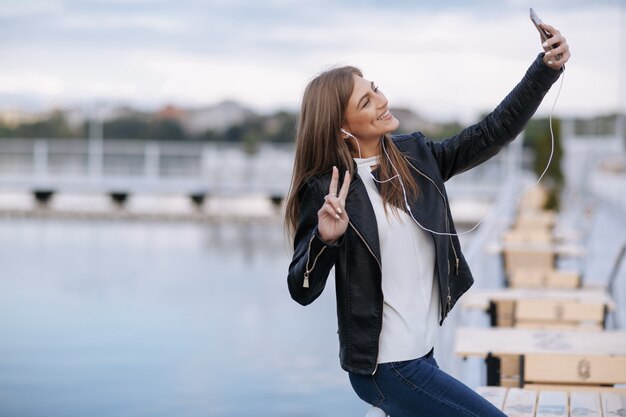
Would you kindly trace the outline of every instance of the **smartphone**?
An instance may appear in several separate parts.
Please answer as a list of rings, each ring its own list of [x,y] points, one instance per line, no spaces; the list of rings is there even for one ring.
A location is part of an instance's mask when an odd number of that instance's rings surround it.
[[[553,36],[551,34],[539,26],[542,22],[533,9],[534,8],[530,8],[530,18],[533,23],[539,32],[541,37],[542,43],[546,41]],[[554,46],[553,44],[553,49],[558,47],[561,44],[555,44]],[[556,59],[560,59],[562,56],[562,54],[558,54]]]

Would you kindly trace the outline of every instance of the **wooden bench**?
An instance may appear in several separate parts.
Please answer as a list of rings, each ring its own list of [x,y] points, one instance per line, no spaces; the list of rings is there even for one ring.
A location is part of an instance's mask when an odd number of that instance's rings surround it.
[[[593,330],[599,331],[605,328],[607,309],[606,304],[599,303],[537,299],[535,300],[526,299],[517,301],[514,307],[515,308],[514,321],[513,326],[520,328],[539,328]]]
[[[553,384],[572,384],[603,385],[626,384],[626,355],[618,356],[569,354],[565,355],[559,354],[527,354],[522,356],[521,364],[522,368],[520,378],[523,386],[528,383]]]
[[[559,354],[530,354],[524,355],[502,354],[500,355],[489,355],[486,359],[487,366],[493,367],[488,372],[487,384],[492,386],[515,387],[525,387],[532,384],[551,385],[557,384],[562,385],[568,385],[575,384],[589,386],[612,386],[616,384],[626,384],[626,356],[581,355]]]
[[[554,263],[558,256],[577,257],[585,256],[585,251],[582,247],[575,245],[557,245],[518,243],[499,245],[491,245],[486,249],[491,253],[497,252],[501,253],[506,279],[504,284],[513,288],[577,288],[582,287],[582,280],[578,272],[558,270],[554,269]],[[624,244],[617,255],[605,286],[609,293],[613,292],[614,283],[620,269],[621,264],[626,257],[626,244]]]
[[[461,297],[461,304],[464,308],[486,310],[488,309],[492,301],[516,301],[526,299],[539,299],[583,302],[602,303],[607,305],[611,311],[615,309],[615,304],[611,297],[604,288],[587,287],[583,287],[579,289],[537,289],[503,288],[493,289],[473,288]]]
[[[535,387],[528,389],[496,387],[479,387],[475,390],[478,393],[510,417],[572,417],[576,416],[597,417],[614,417],[623,416],[626,409],[626,389],[581,389],[566,387],[561,387],[557,390]]]
[[[461,328],[457,329],[455,351],[457,355],[464,357],[477,356],[485,359],[487,370],[487,385],[518,386],[533,382],[548,382],[538,380],[533,370],[536,363],[534,355],[549,355],[554,363],[560,360],[578,366],[582,356],[593,358],[587,360],[593,369],[603,369],[602,366],[623,370],[621,377],[626,384],[626,368],[621,368],[626,357],[626,331],[618,331],[608,330],[591,334],[578,331],[534,330],[526,329],[501,328]],[[612,384],[611,379],[600,382],[588,379],[586,384]],[[530,358],[531,374],[527,372],[527,358]],[[567,383],[581,383],[581,380],[571,380]],[[585,367],[586,363],[579,365]]]
[[[586,330],[602,330],[605,326],[607,314],[615,309],[615,304],[607,292],[601,289],[560,290],[548,289],[541,290],[533,289],[518,289],[508,288],[495,290],[471,290],[462,299],[462,307],[472,309],[480,309],[489,313],[491,326],[498,327],[552,328]]]
[[[561,329],[601,331],[605,326],[608,309],[606,304],[599,302],[583,302],[563,300],[533,299],[523,299],[515,301],[510,300],[492,301],[489,310],[492,325],[500,327],[510,327],[534,329]]]

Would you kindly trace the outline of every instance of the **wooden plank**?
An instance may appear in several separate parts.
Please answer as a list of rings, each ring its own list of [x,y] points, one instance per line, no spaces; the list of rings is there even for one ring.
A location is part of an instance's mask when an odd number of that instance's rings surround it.
[[[547,216],[524,216],[517,219],[514,225],[515,229],[530,228],[552,228],[556,222],[552,219]]]
[[[601,392],[602,406],[604,417],[621,417],[626,415],[626,394],[612,393],[607,393],[603,392],[602,394]]]
[[[605,305],[602,303],[567,301],[540,299],[536,300],[528,299],[521,299],[517,301],[515,312],[516,320],[533,320],[582,322],[593,323],[602,323],[604,319]]]
[[[531,243],[535,242],[542,243],[552,243],[554,239],[551,231],[547,229],[543,228],[521,228],[517,229],[513,229],[507,232],[503,236],[503,241],[506,243]]]
[[[615,384],[626,383],[626,356],[573,355],[537,354],[530,354],[524,356],[524,381],[534,382],[557,383],[600,384]]]
[[[563,391],[540,391],[537,406],[536,417],[566,417],[569,415],[568,408],[568,394]]]
[[[519,376],[520,372],[519,364],[520,364],[520,355],[499,355],[500,363],[500,373],[502,377],[506,377]]]
[[[499,326],[509,327],[513,325],[514,321],[515,313],[515,306],[516,302],[513,300],[499,300],[495,301],[496,305],[496,325]]]
[[[590,392],[572,391],[570,394],[570,415],[574,416],[589,417],[602,417],[602,411],[600,405],[600,395],[596,392]]]
[[[559,256],[578,257],[582,257],[586,255],[586,251],[584,247],[579,244],[565,243],[553,244],[540,243],[536,242],[532,243],[521,242],[517,243],[506,243],[504,242],[500,244],[492,243],[487,245],[486,248],[487,252],[492,254],[505,252],[510,249],[513,250],[527,249],[540,252],[552,253]]]
[[[608,306],[609,310],[615,310],[615,304],[611,297],[604,288],[584,288],[568,289],[546,288],[537,289],[519,288],[485,289],[471,289],[461,298],[461,302],[464,308],[488,310],[490,301],[498,302],[499,301],[529,299],[546,299],[579,302],[601,303]]]
[[[503,387],[482,386],[477,388],[476,392],[486,399],[496,407],[500,410],[502,410],[506,396],[507,388]]]
[[[509,283],[512,288],[542,288],[540,287],[553,288],[572,289],[580,287],[580,274],[575,271],[564,271],[547,268],[536,269],[538,268],[525,267],[510,271]]]
[[[533,247],[519,248],[510,246],[505,248],[504,255],[505,269],[510,273],[516,270],[553,270],[555,265],[555,252],[551,250],[547,250],[541,246]]]
[[[510,272],[509,282],[510,288],[541,288],[547,286],[547,271],[542,270],[524,269],[518,269]]]
[[[622,417],[626,415],[626,388],[589,387],[581,386],[575,386],[527,385],[524,389],[497,387],[476,387],[476,392],[485,398],[509,416],[561,417],[565,416],[588,417]],[[535,396],[527,394],[535,391]],[[532,406],[536,403],[533,411]]]
[[[512,376],[508,377],[501,377],[500,382],[500,386],[502,387],[517,388],[520,386],[519,376]]]
[[[580,274],[575,271],[570,271],[554,270],[548,272],[546,278],[547,286],[554,288],[576,288],[580,287],[581,281]]]
[[[537,184],[529,188],[528,188],[520,198],[518,205],[519,212],[523,212],[535,210],[541,210],[545,205],[548,199],[548,193],[545,187],[541,185]]]
[[[503,409],[503,412],[509,417],[534,417],[536,406],[536,401],[537,393],[534,391],[525,390],[517,388],[509,388]]]
[[[524,389],[531,390],[551,390],[566,391],[571,393],[574,392],[590,392],[599,394],[603,392],[614,393],[626,394],[626,388],[615,387],[599,386],[580,385],[562,384],[542,384],[528,383],[524,385]]]
[[[528,222],[529,224],[550,225],[554,224],[556,221],[557,215],[554,210],[524,210],[519,212],[516,221],[518,223]]]
[[[517,320],[514,327],[520,329],[548,330],[557,331],[562,330],[584,332],[602,332],[604,329],[600,323],[594,324],[581,323],[577,322],[551,321],[553,322],[545,321],[535,321]]]
[[[455,351],[458,355],[486,357],[489,352],[494,355],[546,353],[555,354],[575,354],[584,355],[588,354],[612,356],[626,355],[626,331],[610,330],[594,333],[592,338],[587,332],[569,331],[533,330],[491,327],[486,328],[480,327],[459,327],[456,332],[455,345]]]

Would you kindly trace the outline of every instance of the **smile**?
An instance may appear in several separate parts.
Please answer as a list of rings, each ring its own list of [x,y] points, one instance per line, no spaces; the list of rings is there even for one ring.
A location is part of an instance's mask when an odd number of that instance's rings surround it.
[[[380,121],[385,120],[391,117],[391,113],[390,114],[389,110],[388,110],[376,119]]]

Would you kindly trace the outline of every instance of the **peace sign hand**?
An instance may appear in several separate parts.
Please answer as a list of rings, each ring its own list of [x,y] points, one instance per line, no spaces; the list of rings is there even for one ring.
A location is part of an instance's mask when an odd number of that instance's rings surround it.
[[[351,179],[348,171],[346,171],[343,183],[341,189],[337,195],[339,171],[334,165],[329,190],[329,194],[324,197],[325,202],[318,212],[318,231],[321,239],[325,242],[330,244],[336,242],[345,232],[349,223],[349,218],[345,210],[345,203]]]

